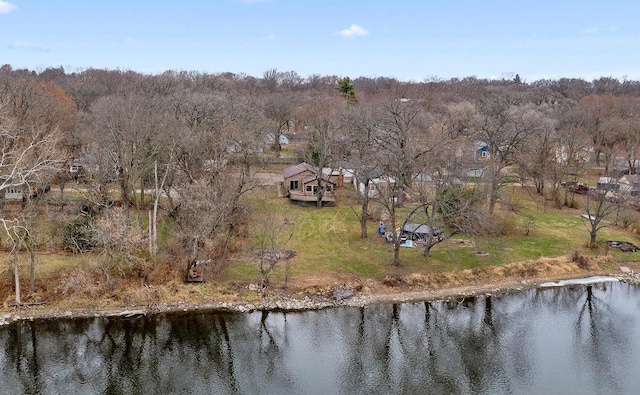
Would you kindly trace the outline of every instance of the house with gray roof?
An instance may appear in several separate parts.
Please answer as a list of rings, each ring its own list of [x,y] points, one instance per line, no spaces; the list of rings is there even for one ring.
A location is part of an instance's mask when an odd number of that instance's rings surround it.
[[[286,196],[293,201],[312,202],[316,202],[318,198],[318,191],[317,168],[305,162],[299,164],[290,166],[283,170],[284,182],[284,191]],[[335,202],[334,190],[337,182],[337,177],[333,175],[332,169],[324,168],[321,177],[321,184],[325,189],[321,202]]]

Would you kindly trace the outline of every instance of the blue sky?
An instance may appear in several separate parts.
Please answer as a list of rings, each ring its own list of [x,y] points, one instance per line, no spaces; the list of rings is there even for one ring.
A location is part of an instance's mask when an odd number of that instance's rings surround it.
[[[62,66],[69,72],[91,67],[130,70],[153,74],[167,70],[245,73],[260,77],[265,70],[295,71],[303,77],[313,74],[358,77],[393,77],[404,81],[459,77],[500,78],[518,73],[526,82],[544,78],[578,77],[590,80],[602,76],[640,80],[640,1],[609,1],[517,0],[504,1],[420,0],[140,0],[0,0],[0,63],[35,70]]]

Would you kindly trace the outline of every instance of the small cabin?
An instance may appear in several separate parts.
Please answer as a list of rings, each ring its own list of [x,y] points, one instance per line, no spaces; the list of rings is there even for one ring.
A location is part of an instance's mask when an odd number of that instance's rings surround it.
[[[317,201],[318,191],[318,181],[316,176],[317,168],[304,162],[299,164],[288,167],[283,170],[285,195],[292,201],[313,202]],[[333,179],[331,169],[323,169],[321,180],[321,184],[325,189],[321,202],[335,202],[334,190],[337,184]]]
[[[22,186],[9,186],[9,187],[5,189],[4,198],[5,201],[16,202],[20,202],[24,201],[25,197]]]
[[[22,202],[28,198],[35,198],[49,191],[50,191],[50,184],[45,182],[41,182],[30,186],[25,184],[21,185],[12,185],[7,187],[4,191],[4,201],[9,202]]]

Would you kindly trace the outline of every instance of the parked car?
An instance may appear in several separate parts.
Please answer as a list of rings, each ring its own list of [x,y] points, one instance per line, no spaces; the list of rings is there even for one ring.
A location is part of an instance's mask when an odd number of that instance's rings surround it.
[[[562,186],[573,192],[581,194],[585,194],[589,192],[589,188],[586,184],[574,181],[569,181],[567,182],[562,182],[561,185]]]

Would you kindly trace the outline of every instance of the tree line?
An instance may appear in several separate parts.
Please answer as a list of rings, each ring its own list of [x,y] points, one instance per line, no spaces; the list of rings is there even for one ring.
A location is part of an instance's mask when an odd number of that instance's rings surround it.
[[[58,186],[62,197],[54,210],[50,200],[45,207],[31,192],[19,213],[5,211],[1,219],[11,251],[33,250],[61,239],[58,246],[78,253],[91,250],[104,257],[110,270],[146,272],[160,253],[193,263],[209,257],[222,270],[234,248],[234,239],[246,229],[251,208],[246,196],[260,186],[255,176],[271,158],[282,155],[281,136],[288,132],[300,142],[295,155],[316,168],[319,208],[327,187],[322,170],[350,163],[363,190],[358,195],[361,236],[366,237],[371,202],[383,207],[392,230],[418,216],[433,229],[441,227],[472,235],[503,232],[499,221],[492,219],[496,206],[510,204],[502,189],[517,180],[559,205],[572,205],[573,195],[561,192],[560,183],[579,176],[595,163],[608,175],[618,170],[621,157],[629,173],[636,174],[640,133],[640,82],[605,77],[591,81],[565,78],[524,82],[517,76],[492,81],[473,77],[446,80],[404,81],[383,77],[300,76],[292,71],[266,70],[260,78],[243,74],[170,71],[153,76],[132,71],[93,69],[70,72],[58,67],[38,71],[24,70],[0,66],[0,193],[17,186],[28,192],[45,183]],[[75,180],[84,201],[71,214],[65,209],[64,186]],[[171,228],[172,242],[158,248],[158,226]],[[393,264],[400,264],[400,237],[392,231]],[[481,182],[461,188],[472,169]],[[44,212],[51,229],[33,223]],[[408,199],[412,204],[410,213],[397,211]],[[426,243],[426,257],[435,242]]]

